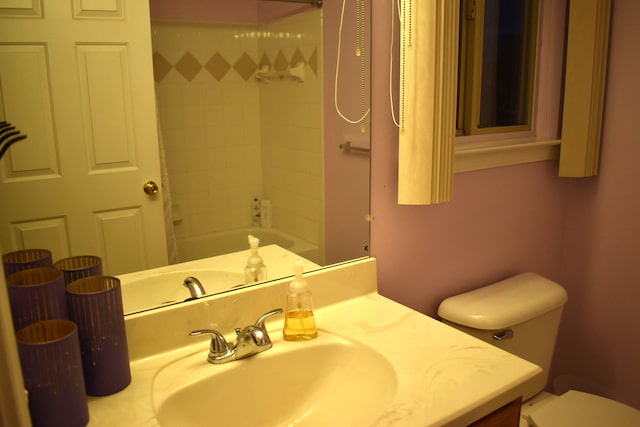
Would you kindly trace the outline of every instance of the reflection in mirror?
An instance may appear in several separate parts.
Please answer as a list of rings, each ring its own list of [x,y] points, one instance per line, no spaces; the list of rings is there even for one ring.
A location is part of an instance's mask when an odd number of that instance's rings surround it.
[[[270,259],[262,253],[269,268],[268,280],[290,275],[294,254],[307,260],[306,270],[368,255],[368,187],[369,165],[367,152],[340,150],[340,145],[349,141],[368,148],[369,63],[368,46],[369,12],[361,1],[342,10],[336,6],[320,8],[308,5],[236,0],[208,2],[195,12],[169,1],[152,0],[150,4],[154,70],[159,121],[161,150],[166,158],[164,183],[171,228],[168,242],[170,263],[179,263],[241,251],[248,257],[248,235],[259,237],[261,247],[276,245],[270,251],[285,249],[284,254]],[[335,111],[323,118],[323,108],[334,104],[334,79],[337,72],[339,86],[347,90],[346,83],[356,84],[360,92],[344,95],[356,98],[356,105],[347,100],[344,110],[356,118],[353,124],[337,117]],[[341,19],[343,23],[341,65],[336,70],[337,30]],[[336,31],[332,48],[323,50],[323,31]],[[330,194],[332,174],[336,174],[343,187]],[[340,236],[342,227],[352,227],[359,232],[351,242],[344,239],[354,235],[352,230]],[[353,175],[341,174],[342,163],[351,164]],[[327,136],[338,131],[342,139],[329,140]],[[342,211],[348,221],[335,221]],[[274,258],[288,260],[274,267]],[[354,189],[362,193],[354,197],[349,193]],[[343,206],[344,201],[352,202],[356,206]],[[174,284],[180,290],[182,278]],[[200,274],[216,274],[203,269]],[[338,93],[337,103],[344,103]]]
[[[0,197],[24,202],[25,215],[14,209],[0,214],[2,246],[5,252],[31,247],[49,248],[57,259],[83,254],[102,255],[106,274],[119,275],[161,265],[180,269],[176,263],[236,253],[241,261],[214,269],[242,276],[249,253],[248,234],[257,236],[270,280],[292,275],[292,262],[276,263],[272,250],[308,260],[306,271],[368,255],[369,227],[369,155],[369,135],[369,67],[370,13],[368,1],[325,2],[322,8],[303,2],[244,0],[189,1],[149,0],[155,100],[146,88],[152,78],[144,73],[147,57],[139,51],[147,46],[139,30],[144,8],[132,5],[126,15],[127,33],[111,20],[98,17],[104,40],[98,43],[84,32],[88,27],[70,18],[64,46],[79,46],[76,65],[57,60],[37,62],[44,80],[33,83],[49,89],[38,106],[63,106],[62,97],[76,109],[34,117],[25,151],[60,155],[60,165],[55,157],[27,157],[21,147],[10,149],[11,159],[3,163]],[[156,157],[154,135],[142,130],[155,128],[149,106],[156,103],[161,166],[141,167]],[[86,189],[75,184],[69,193],[57,194],[59,182],[68,182],[68,175],[84,178]],[[57,75],[65,75],[64,65],[75,71],[66,73],[78,80],[46,79],[48,63]],[[142,193],[144,182],[163,179],[156,196]],[[31,74],[2,70],[2,75],[19,83]],[[144,210],[163,205],[168,232],[161,229],[162,215]],[[19,47],[32,38],[27,27],[23,39],[11,38],[7,41]],[[195,274],[185,274],[174,285],[189,298],[184,279]],[[113,194],[127,198],[107,207],[106,199]],[[168,260],[157,241],[167,235]],[[42,158],[45,166],[34,173],[31,163]],[[102,99],[127,101],[103,106],[94,103]],[[204,289],[211,294],[216,286],[203,282]],[[88,208],[79,208],[81,200],[94,203]],[[133,309],[137,311],[160,305],[153,303]],[[115,170],[123,172],[129,181],[116,177]],[[33,57],[47,55],[37,46]],[[24,165],[24,176],[11,170]],[[33,193],[33,202],[19,196]],[[42,25],[57,25],[51,19]],[[137,127],[144,119],[146,127]]]
[[[282,3],[265,3],[267,11],[279,4],[275,12],[258,14],[258,2],[253,2],[255,13],[251,14],[245,6],[230,0],[211,2],[198,15],[199,21],[179,19],[179,11],[166,9],[161,19],[154,19],[154,8],[151,22],[155,79],[161,136],[165,154],[171,198],[171,216],[175,238],[175,249],[168,245],[172,262],[182,262],[248,249],[247,235],[258,236],[261,245],[277,244],[319,264],[324,264],[323,197],[321,8],[288,5],[282,12]]]

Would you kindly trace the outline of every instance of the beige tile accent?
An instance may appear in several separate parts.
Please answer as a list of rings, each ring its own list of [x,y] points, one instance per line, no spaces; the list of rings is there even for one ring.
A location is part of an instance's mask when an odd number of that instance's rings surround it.
[[[319,73],[319,64],[318,47],[316,46],[307,59],[300,48],[296,48],[289,59],[282,50],[277,50],[274,58],[266,52],[261,52],[258,64],[248,52],[242,52],[238,59],[232,64],[217,51],[204,65],[188,50],[175,64],[171,64],[165,55],[157,51],[153,53],[154,78],[158,82],[163,81],[174,67],[190,83],[203,68],[220,83],[227,75],[232,67],[245,81],[249,81],[257,69],[265,66],[274,71],[286,71],[288,67],[293,66],[301,62],[306,64],[317,77]]]
[[[293,54],[290,61],[290,66],[295,66],[299,63],[304,63],[306,66],[306,60],[300,49],[296,48],[296,49]]]
[[[278,71],[286,71],[289,65],[289,62],[281,50],[279,50],[274,61],[273,65],[275,70]]]
[[[243,53],[234,64],[233,67],[242,77],[246,82],[253,74],[257,68],[257,64],[247,53]]]
[[[159,82],[163,80],[165,76],[169,73],[173,66],[168,62],[166,58],[157,52],[153,52],[153,65],[154,77],[157,82]]]
[[[186,79],[189,81],[192,81],[194,77],[198,74],[203,67],[193,55],[188,51],[182,56],[182,58],[175,65],[176,70]]]
[[[231,66],[227,60],[218,53],[216,52],[209,60],[205,66],[206,69],[217,81],[221,81],[227,73],[231,68]]]
[[[271,62],[268,57],[264,52],[260,59],[258,66],[261,69],[266,66],[269,70],[272,66]]]
[[[317,46],[313,51],[308,60],[308,65],[316,76],[318,76],[318,57]]]

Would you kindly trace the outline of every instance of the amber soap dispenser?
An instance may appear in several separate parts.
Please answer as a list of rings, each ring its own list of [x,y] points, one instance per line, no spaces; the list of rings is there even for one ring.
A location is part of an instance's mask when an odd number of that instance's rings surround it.
[[[287,299],[287,307],[285,317],[285,322],[283,332],[284,339],[290,341],[303,341],[312,339],[317,336],[317,329],[313,312],[312,295],[307,283],[303,276],[303,265],[302,261],[298,260],[294,262],[294,269],[295,275],[294,279],[290,284]]]

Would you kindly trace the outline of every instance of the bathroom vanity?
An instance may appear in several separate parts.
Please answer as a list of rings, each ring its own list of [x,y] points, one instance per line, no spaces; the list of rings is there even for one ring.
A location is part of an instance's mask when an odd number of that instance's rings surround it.
[[[370,258],[306,274],[314,299],[318,338],[305,342],[289,342],[282,339],[283,316],[270,316],[265,322],[273,347],[250,358],[217,365],[207,362],[210,337],[189,337],[189,332],[198,329],[214,329],[223,333],[229,342],[235,340],[234,329],[252,325],[261,315],[285,304],[289,278],[128,316],[126,323],[133,382],[124,390],[108,397],[89,397],[90,426],[158,426],[167,427],[183,425],[268,426],[418,426],[517,425],[521,388],[541,373],[541,368],[377,294],[376,259]]]

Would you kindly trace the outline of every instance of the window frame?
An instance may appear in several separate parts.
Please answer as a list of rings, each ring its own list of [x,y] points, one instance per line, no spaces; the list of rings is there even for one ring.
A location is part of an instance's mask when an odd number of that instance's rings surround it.
[[[538,7],[538,20],[537,47],[533,88],[533,99],[531,125],[531,129],[494,133],[482,133],[474,135],[457,135],[454,144],[454,173],[458,173],[497,167],[557,159],[560,152],[560,117],[562,113],[562,99],[564,59],[564,49],[566,28],[567,4],[566,0],[540,0]]]
[[[584,0],[572,3],[567,15],[568,0],[541,0],[541,31],[543,54],[539,56],[536,69],[536,94],[532,132],[499,135],[455,137],[458,48],[459,1],[446,0],[424,1],[409,0],[415,13],[410,11],[401,31],[401,73],[400,86],[401,120],[409,124],[399,130],[398,169],[398,203],[405,205],[427,205],[451,200],[453,173],[559,158],[559,176],[583,177],[597,174],[600,141],[602,130],[611,8],[611,0]],[[566,61],[567,72],[565,77],[563,65]],[[567,30],[565,60],[565,26]],[[408,20],[408,31],[404,28]]]
[[[521,91],[526,93],[527,104],[525,108],[526,123],[517,125],[503,126],[479,127],[480,120],[483,83],[483,59],[485,36],[485,12],[486,0],[461,0],[459,27],[459,68],[456,128],[456,136],[465,136],[485,134],[511,133],[530,130],[532,126],[534,99],[534,84],[536,76],[536,65],[538,45],[539,4],[540,0],[534,0],[529,4],[525,34],[525,43],[528,47],[528,54],[522,59],[532,77],[526,83],[520,86]]]

